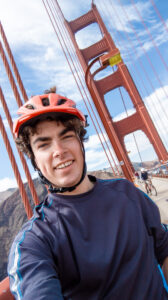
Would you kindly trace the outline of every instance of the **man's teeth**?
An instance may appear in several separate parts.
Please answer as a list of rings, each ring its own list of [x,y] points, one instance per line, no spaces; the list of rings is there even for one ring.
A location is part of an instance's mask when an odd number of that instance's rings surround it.
[[[66,167],[72,164],[72,161],[68,161],[68,162],[61,164],[58,166],[57,165],[57,169],[61,169]]]

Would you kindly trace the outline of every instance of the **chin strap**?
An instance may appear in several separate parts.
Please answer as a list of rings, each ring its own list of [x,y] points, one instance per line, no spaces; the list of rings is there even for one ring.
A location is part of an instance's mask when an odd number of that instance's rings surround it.
[[[87,172],[87,168],[85,160],[85,150],[83,144],[84,143],[81,143],[82,147],[83,155],[84,159],[83,170],[82,175],[80,179],[76,185],[69,187],[53,187],[51,182],[44,176],[43,175],[40,170],[36,170],[38,171],[39,178],[40,176],[40,181],[44,184],[49,186],[48,191],[49,189],[50,193],[63,193],[68,191],[69,192],[73,191],[83,180],[85,177]]]
[[[38,170],[38,174],[42,183],[49,186],[48,190],[52,193],[63,193],[68,191],[69,192],[73,191],[83,180],[85,177],[87,169],[86,167],[86,163],[84,162],[83,170],[82,175],[78,183],[75,185],[71,187],[53,187],[50,181],[45,177],[43,175],[40,170]]]

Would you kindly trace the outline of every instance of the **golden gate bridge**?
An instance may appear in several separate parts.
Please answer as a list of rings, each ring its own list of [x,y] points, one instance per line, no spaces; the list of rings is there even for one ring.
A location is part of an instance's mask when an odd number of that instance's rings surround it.
[[[142,164],[143,163],[137,141],[134,133],[138,130],[143,131],[152,145],[161,164],[167,164],[168,160],[167,143],[165,136],[160,137],[158,133],[157,126],[162,127],[166,135],[168,129],[165,124],[164,120],[168,118],[166,110],[161,101],[158,93],[153,93],[151,97],[157,115],[158,113],[158,104],[163,115],[158,114],[159,124],[155,124],[155,120],[148,111],[144,103],[143,99],[145,95],[149,95],[151,90],[155,92],[155,87],[140,57],[133,41],[127,31],[123,32],[126,43],[124,43],[126,49],[122,49],[122,38],[120,30],[116,33],[111,25],[114,21],[123,26],[123,21],[112,1],[107,2],[111,8],[107,10],[105,1],[92,1],[90,10],[84,14],[73,20],[67,21],[59,5],[58,1],[50,0],[42,0],[44,6],[54,30],[56,37],[59,42],[70,69],[73,75],[78,89],[100,141],[114,176],[115,177],[124,176],[129,180],[134,181],[134,168],[125,145],[124,139],[128,134],[132,133]],[[18,107],[22,105],[28,98],[20,75],[18,70],[2,24],[0,24],[0,34],[2,42],[0,42],[0,52],[2,61]],[[0,126],[1,132],[18,185],[28,218],[32,217],[32,211],[29,202],[19,170],[2,117],[0,115]],[[157,82],[166,99],[168,95],[168,91],[165,88],[154,64],[142,43],[139,35],[129,20],[129,16],[120,0],[117,0],[132,30],[136,43],[143,52]],[[121,97],[123,104],[124,117],[118,121],[114,121],[105,98],[106,94],[117,89]],[[82,35],[83,30],[88,29],[95,23],[101,34],[94,43],[84,48],[80,48],[77,37],[78,32]],[[157,54],[158,58],[167,72],[168,66],[141,14],[134,0],[130,0]],[[19,155],[35,205],[39,203],[38,197],[25,159],[22,154],[18,151]],[[0,97],[2,106],[12,133],[12,118],[10,112],[10,108],[5,98],[2,88],[0,86]],[[0,299],[13,299],[8,288],[8,277],[2,282],[2,288],[0,292]],[[156,15],[160,21],[165,31],[168,32],[168,28],[164,20],[158,10],[154,1],[150,0],[151,4]],[[126,91],[132,104],[133,110],[132,114],[129,114],[125,102],[123,89]],[[138,62],[141,71],[137,68],[137,64],[133,63],[128,67],[123,58],[124,51],[130,60]],[[103,15],[106,15],[109,21],[108,27],[104,24]],[[131,53],[128,45],[131,44]],[[130,74],[136,74],[135,78]],[[105,130],[108,140],[103,131]]]

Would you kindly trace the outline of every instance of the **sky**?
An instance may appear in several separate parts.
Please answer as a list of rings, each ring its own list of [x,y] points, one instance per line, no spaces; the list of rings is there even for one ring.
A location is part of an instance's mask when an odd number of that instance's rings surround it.
[[[119,49],[122,57],[130,72],[142,98],[167,150],[168,148],[168,96],[168,79],[167,72],[168,68],[166,64],[168,55],[168,2],[155,0],[155,4],[162,18],[160,19],[152,4],[154,0],[103,0],[105,1],[95,0],[96,5],[116,45]],[[20,1],[0,0],[0,18],[26,91],[29,97],[36,94],[42,94],[44,90],[56,84],[58,93],[66,96],[76,101],[78,106],[84,113],[88,114],[75,81],[48,16],[42,0]],[[89,140],[85,145],[88,170],[96,170],[110,167],[109,163],[101,145],[100,141],[90,118],[88,118],[89,125],[88,129]],[[157,158],[153,148],[144,134],[139,131],[133,135],[129,135],[124,139],[131,161],[136,162],[153,160]],[[131,115],[135,110],[125,90],[121,89],[110,92],[105,95],[106,104],[114,121],[120,120],[126,116],[121,95],[124,97],[127,114]],[[17,186],[13,171],[2,137],[0,135],[0,161],[1,165],[0,172],[0,191]],[[70,1],[66,0],[60,0],[59,4],[66,20],[70,21],[89,11],[91,7],[91,1],[87,0]],[[17,118],[17,105],[2,62],[0,58],[0,83],[13,120]],[[76,34],[76,39],[81,49],[87,47],[100,39],[101,35],[97,24],[94,24]],[[16,157],[17,162],[23,181],[25,181],[25,177],[1,103],[0,104],[0,113],[13,150]],[[28,161],[29,169],[34,179],[37,175]],[[101,77],[111,72],[111,67],[100,74]],[[103,134],[107,140],[107,137],[100,121],[98,118]]]

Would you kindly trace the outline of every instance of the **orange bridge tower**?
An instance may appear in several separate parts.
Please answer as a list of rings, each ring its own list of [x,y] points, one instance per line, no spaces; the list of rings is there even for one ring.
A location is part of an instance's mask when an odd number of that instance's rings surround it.
[[[168,154],[146,108],[127,67],[124,63],[116,46],[101,17],[95,5],[93,3],[91,10],[87,13],[74,20],[69,22],[65,20],[65,23],[71,39],[84,72],[86,83],[104,127],[121,166],[123,172],[127,179],[133,180],[134,169],[128,155],[124,142],[124,138],[125,136],[138,130],[142,130],[146,135],[151,143],[160,161],[168,161]],[[119,121],[113,121],[105,102],[104,95],[108,92],[119,87],[124,87],[129,95],[135,110],[133,114]],[[93,23],[97,23],[103,36],[101,40],[84,49],[80,49],[75,38],[75,34],[79,31]],[[104,69],[109,65],[116,65],[117,69],[109,75],[99,80],[94,79],[95,74]],[[100,61],[101,67],[95,72],[91,73],[90,70],[93,65],[96,61]]]

